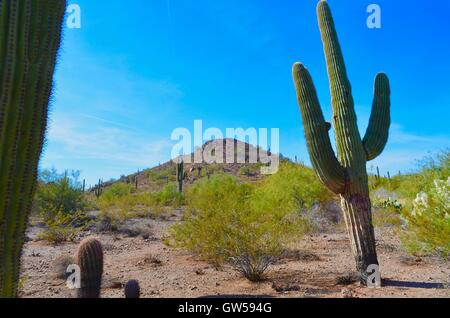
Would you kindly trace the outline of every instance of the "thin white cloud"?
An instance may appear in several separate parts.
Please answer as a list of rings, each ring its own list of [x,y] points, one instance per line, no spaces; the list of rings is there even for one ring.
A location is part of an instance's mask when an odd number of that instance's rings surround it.
[[[152,140],[151,137],[141,135],[123,128],[95,125],[90,126],[76,117],[58,116],[57,120],[53,121],[50,127],[48,135],[48,143],[57,146],[59,151],[46,154],[47,161],[65,158],[89,159],[112,161],[125,165],[146,167],[170,157],[170,150],[172,146],[170,139],[160,139]]]
[[[391,128],[390,141],[388,142],[395,144],[408,144],[414,147],[421,146],[416,143],[422,144],[421,143],[425,144],[434,143],[440,144],[443,146],[450,145],[450,138],[446,136],[442,136],[422,135],[405,131],[401,125],[394,123]]]

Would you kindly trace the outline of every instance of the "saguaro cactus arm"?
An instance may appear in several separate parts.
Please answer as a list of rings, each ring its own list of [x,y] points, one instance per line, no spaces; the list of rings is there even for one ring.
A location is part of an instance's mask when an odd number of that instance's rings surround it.
[[[365,136],[363,140],[363,144],[367,155],[367,160],[370,161],[374,159],[380,155],[384,149],[388,141],[389,133],[389,129],[391,124],[390,111],[391,102],[390,101],[390,84],[387,75],[383,73],[379,73],[376,77],[374,87],[374,98],[371,116],[368,128]]]
[[[331,144],[330,138],[328,133],[329,127],[326,122],[323,115],[312,79],[307,69],[300,63],[295,63],[293,69],[293,75],[297,93],[298,100],[301,110],[302,117],[307,145],[311,160],[319,178],[330,190],[336,193],[342,193],[345,187],[346,180],[345,171],[337,159]]]

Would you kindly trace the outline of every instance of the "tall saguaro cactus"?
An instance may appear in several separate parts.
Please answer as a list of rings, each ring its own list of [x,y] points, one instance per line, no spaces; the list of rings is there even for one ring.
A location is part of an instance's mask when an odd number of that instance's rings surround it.
[[[369,196],[368,179],[366,163],[381,154],[388,140],[390,121],[390,91],[389,80],[385,74],[377,74],[375,81],[375,94],[372,113],[366,135],[362,140],[359,132],[352,94],[352,89],[347,74],[331,11],[326,1],[320,1],[317,8],[319,24],[325,53],[332,97],[333,121],[335,132],[338,156],[334,153],[329,136],[330,124],[325,121],[311,76],[306,68],[300,63],[296,63],[293,68],[293,74],[305,132],[309,154],[316,172],[321,180],[327,187],[340,196],[342,206],[354,256],[363,282],[367,282],[367,270],[370,265],[378,265],[375,237],[372,223],[371,204]]]
[[[47,125],[48,106],[51,94],[53,75],[58,51],[60,46],[61,32],[65,12],[66,0],[0,0],[0,297],[16,297],[20,268],[20,260],[26,226],[36,185],[37,169]]]

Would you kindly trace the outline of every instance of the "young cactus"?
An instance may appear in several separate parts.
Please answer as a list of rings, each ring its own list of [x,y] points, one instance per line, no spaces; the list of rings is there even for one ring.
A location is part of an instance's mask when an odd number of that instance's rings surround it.
[[[80,280],[81,286],[77,290],[77,298],[100,298],[101,285],[103,270],[103,251],[101,243],[97,239],[89,238],[81,242],[76,253],[75,261],[80,268]]]
[[[101,179],[99,179],[98,183],[95,187],[94,189],[94,193],[97,199],[100,198],[103,192],[103,183]]]
[[[124,287],[124,293],[126,298],[131,299],[136,299],[140,298],[140,286],[138,281],[136,280],[131,280],[127,282]]]
[[[319,178],[328,188],[340,196],[342,206],[354,256],[356,261],[357,269],[361,274],[362,282],[367,283],[368,267],[372,265],[378,265],[375,237],[373,228],[366,163],[381,154],[388,140],[390,124],[390,91],[389,80],[385,74],[377,74],[375,81],[375,94],[370,122],[366,135],[362,140],[358,128],[351,86],[348,79],[342,54],[330,8],[326,1],[320,1],[317,8],[319,24],[325,53],[332,97],[333,119],[333,124],[335,131],[338,156],[336,156],[332,147],[328,132],[331,127],[325,121],[311,76],[306,68],[300,63],[296,63],[293,68],[293,74],[299,102],[308,149],[312,163]]]
[[[0,2],[0,147],[0,297],[10,298],[16,297],[19,278],[21,253],[24,240],[26,227],[36,186],[37,170],[47,127],[48,106],[51,95],[54,71],[61,40],[61,33],[66,4],[66,0],[8,0]]]
[[[177,174],[178,189],[179,193],[182,193],[183,191],[183,184],[185,180],[187,175],[185,171],[184,170],[184,162],[182,161],[179,163],[177,163],[176,176]]]

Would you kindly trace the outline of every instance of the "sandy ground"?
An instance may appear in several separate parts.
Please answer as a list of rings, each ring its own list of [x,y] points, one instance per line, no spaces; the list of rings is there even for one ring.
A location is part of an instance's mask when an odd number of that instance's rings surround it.
[[[271,267],[266,280],[260,283],[252,283],[241,277],[230,267],[217,269],[186,252],[172,249],[164,245],[162,240],[167,231],[169,225],[175,221],[175,216],[168,220],[146,220],[149,226],[151,236],[130,238],[123,234],[104,234],[96,235],[104,246],[105,258],[102,297],[123,297],[122,285],[130,279],[136,279],[141,283],[142,297],[151,298],[195,297],[212,296],[242,296],[246,295],[276,297],[424,297],[450,297],[450,264],[436,258],[417,258],[409,256],[401,249],[400,243],[392,229],[377,229],[379,255],[384,283],[384,287],[380,289],[369,289],[354,283],[345,286],[337,284],[338,279],[349,275],[354,267],[348,241],[345,232],[309,235],[295,245],[290,255]],[[67,243],[56,246],[40,241],[32,241],[27,242],[23,255],[23,272],[21,297],[48,297],[57,298],[74,296],[73,292],[66,287],[64,278],[56,278],[55,260],[66,254],[74,255],[77,243]]]

